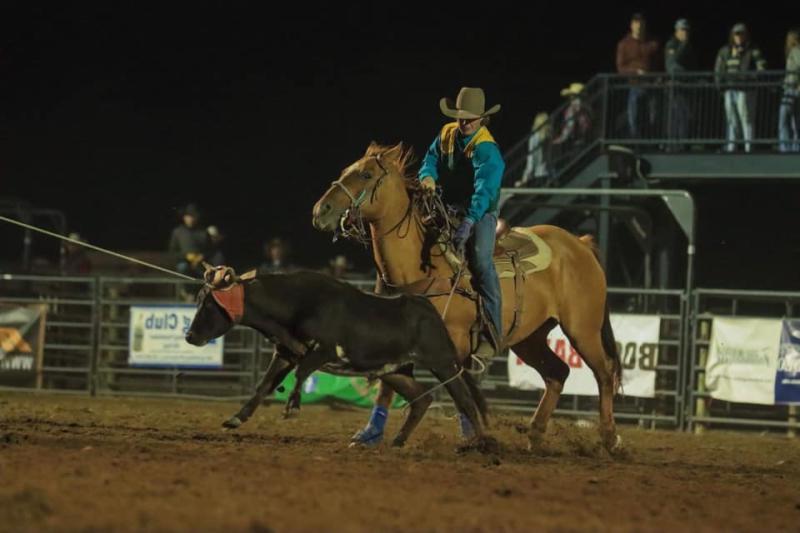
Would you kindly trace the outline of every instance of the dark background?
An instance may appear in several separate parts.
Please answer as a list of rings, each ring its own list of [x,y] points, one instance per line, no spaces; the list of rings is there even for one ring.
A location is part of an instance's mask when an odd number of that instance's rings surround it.
[[[630,15],[640,6],[618,4],[592,7],[562,2],[492,3],[476,8],[445,2],[420,5],[393,3],[387,6],[300,3],[248,6],[242,3],[172,6],[140,3],[85,7],[41,7],[6,2],[0,14],[0,184],[0,195],[24,198],[37,206],[63,209],[71,227],[96,244],[119,250],[165,248],[179,206],[195,200],[205,212],[204,222],[218,225],[228,237],[225,250],[236,267],[258,263],[262,241],[280,235],[292,240],[296,262],[314,267],[343,250],[364,270],[370,265],[370,253],[349,244],[330,245],[330,235],[314,231],[310,224],[311,206],[344,167],[360,156],[370,141],[410,143],[420,154],[445,122],[437,107],[440,96],[454,96],[462,84],[485,88],[489,106],[499,101],[504,107],[491,128],[501,146],[509,147],[527,132],[534,113],[559,105],[559,89],[573,81],[587,81],[598,71],[613,71],[615,44],[626,32]],[[701,187],[699,284],[787,288],[797,282],[796,185]],[[646,10],[651,34],[665,42],[677,17],[689,17],[701,63],[708,70],[734,21],[747,21],[771,68],[783,68],[783,43],[792,13],[750,2],[744,6],[675,2]],[[743,254],[729,242],[756,242],[764,234],[771,261],[788,258],[775,275],[762,276],[733,262]]]

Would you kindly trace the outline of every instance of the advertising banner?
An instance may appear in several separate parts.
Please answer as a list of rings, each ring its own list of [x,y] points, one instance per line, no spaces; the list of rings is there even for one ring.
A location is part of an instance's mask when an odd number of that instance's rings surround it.
[[[623,368],[623,383],[624,395],[650,398],[655,396],[655,381],[661,318],[651,315],[612,314],[610,318]],[[570,367],[570,374],[565,384],[563,394],[596,396],[598,394],[597,383],[591,370],[572,346],[559,326],[550,331],[547,342],[552,351]],[[524,363],[510,350],[508,361],[509,385],[524,390],[544,389],[544,383],[538,372]]]
[[[196,307],[192,305],[171,305],[130,306],[129,362],[130,366],[147,366],[151,367],[166,366],[170,367],[219,368],[223,363],[223,338],[214,339],[202,347],[192,346],[184,340],[195,314]]]
[[[783,322],[779,319],[770,319],[735,317],[714,317],[712,325],[712,330],[706,367],[705,384],[712,398],[733,402],[772,405],[775,401],[775,386],[779,347]]]

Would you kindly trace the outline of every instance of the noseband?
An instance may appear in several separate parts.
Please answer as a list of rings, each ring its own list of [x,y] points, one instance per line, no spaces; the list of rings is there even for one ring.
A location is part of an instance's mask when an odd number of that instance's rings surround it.
[[[374,202],[377,196],[377,192],[388,172],[381,160],[381,153],[373,156],[375,160],[382,172],[381,176],[377,178],[375,185],[370,189],[363,189],[356,197],[340,179],[332,182],[330,189],[341,189],[350,200],[350,204],[340,219],[339,224],[338,232],[334,234],[334,242],[338,239],[339,235],[356,240],[366,245],[369,243],[369,239],[368,232],[363,217],[360,213],[360,208],[369,193],[369,203]]]

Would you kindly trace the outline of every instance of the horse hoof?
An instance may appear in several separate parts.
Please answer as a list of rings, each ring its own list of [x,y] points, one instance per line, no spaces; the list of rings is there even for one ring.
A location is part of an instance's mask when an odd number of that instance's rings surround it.
[[[536,430],[530,430],[528,433],[528,451],[532,452],[536,452],[541,450],[543,446],[544,442],[544,432]]]
[[[457,448],[457,453],[463,453],[471,451],[476,451],[482,454],[497,454],[500,450],[499,442],[495,438],[488,435],[482,435],[472,439],[467,443],[462,445]]]
[[[372,426],[368,426],[355,433],[352,438],[349,447],[365,447],[369,448],[378,446],[383,441],[383,432]]]
[[[407,440],[397,437],[392,441],[391,446],[393,447],[400,448],[404,447],[404,446]]]
[[[242,425],[242,421],[236,416],[233,416],[222,424],[223,427],[227,429],[236,429]]]

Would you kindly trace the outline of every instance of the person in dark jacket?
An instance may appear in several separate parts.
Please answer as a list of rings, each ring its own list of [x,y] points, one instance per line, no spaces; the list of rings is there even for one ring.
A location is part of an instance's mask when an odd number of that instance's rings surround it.
[[[753,135],[755,111],[755,92],[752,87],[755,78],[743,74],[749,72],[766,70],[766,61],[759,48],[751,44],[748,30],[744,23],[737,23],[732,27],[729,38],[729,43],[721,48],[718,53],[715,66],[715,80],[723,91],[725,111],[727,123],[727,152],[733,152],[736,148],[736,141],[741,137],[746,152],[750,152]]]
[[[778,128],[779,148],[780,152],[800,152],[800,106],[797,101],[800,96],[800,29],[792,29],[787,33],[785,49],[786,61],[783,94],[779,110],[779,123]]]
[[[681,149],[680,143],[689,137],[689,125],[691,114],[686,91],[679,86],[691,83],[692,79],[681,74],[697,69],[696,57],[689,38],[690,26],[687,20],[682,18],[675,22],[675,33],[665,46],[665,62],[666,70],[670,77],[670,89],[668,93],[670,111],[669,116],[670,123],[669,136],[672,142],[667,148],[673,150]]]
[[[641,125],[639,121],[639,110],[642,103],[646,106],[649,129],[654,129],[656,114],[656,101],[653,95],[644,88],[644,80],[636,78],[658,69],[658,55],[659,45],[657,41],[648,38],[646,30],[646,20],[643,14],[637,13],[632,16],[630,24],[630,32],[618,43],[616,53],[616,61],[617,71],[621,74],[629,74],[633,76],[630,81],[630,88],[628,93],[627,110],[629,133],[632,138],[641,138],[642,134]]]
[[[169,252],[173,255],[177,271],[189,275],[201,276],[203,272],[202,262],[205,258],[209,247],[209,238],[206,229],[200,226],[200,213],[196,205],[190,203],[181,211],[182,223],[173,229],[168,247]]]

